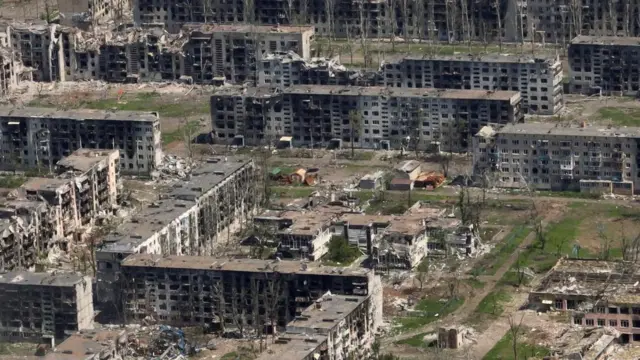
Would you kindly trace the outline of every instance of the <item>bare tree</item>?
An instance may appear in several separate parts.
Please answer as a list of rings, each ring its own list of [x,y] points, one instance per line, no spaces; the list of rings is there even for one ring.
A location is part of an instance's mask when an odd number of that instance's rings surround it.
[[[518,344],[519,338],[521,334],[521,326],[524,318],[524,314],[522,314],[518,322],[513,315],[509,315],[509,332],[511,336],[512,344],[513,355],[514,360],[518,360]]]
[[[494,4],[496,17],[497,25],[497,30],[496,34],[498,38],[499,44],[499,49],[501,53],[503,48],[502,39],[502,21],[501,14],[500,1],[498,0],[494,0]]]
[[[359,25],[360,25],[359,32],[360,37],[361,49],[363,54],[364,64],[365,68],[369,66],[371,62],[369,51],[368,32],[369,32],[368,25],[369,25],[368,16],[365,12],[364,0],[358,1]]]
[[[392,52],[396,52],[396,42],[397,22],[396,5],[394,0],[386,0],[386,4],[387,10],[385,14],[387,21],[387,27],[390,31],[390,39],[392,47]]]
[[[611,237],[606,234],[606,229],[603,223],[598,223],[597,227],[599,242],[600,249],[599,250],[599,258],[606,261],[610,259],[611,251],[613,240]]]
[[[351,148],[351,155],[352,159],[355,159],[355,144],[356,140],[359,136],[361,126],[362,118],[362,114],[357,110],[350,110],[349,113],[350,138]]]
[[[328,27],[329,53],[332,54],[333,50],[333,39],[335,31],[334,24],[334,14],[335,0],[324,0],[325,11],[326,19],[326,23]]]

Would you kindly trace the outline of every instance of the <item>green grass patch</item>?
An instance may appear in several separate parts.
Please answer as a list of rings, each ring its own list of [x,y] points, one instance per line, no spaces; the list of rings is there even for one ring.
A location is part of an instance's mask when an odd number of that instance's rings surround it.
[[[533,358],[541,358],[552,354],[549,349],[545,347],[533,344],[527,343],[527,339],[528,329],[521,328],[518,336],[516,345],[517,359],[516,358],[513,349],[513,335],[510,330],[483,358],[483,360],[514,360]]]
[[[8,175],[4,176],[0,176],[0,188],[17,188],[19,187],[27,181],[27,177],[18,175]]]
[[[399,333],[417,329],[449,314],[454,311],[464,303],[464,297],[456,297],[443,302],[438,298],[429,298],[421,300],[415,307],[415,310],[408,316],[396,318]]]
[[[488,315],[493,317],[497,317],[501,315],[504,310],[504,305],[511,300],[511,295],[505,290],[507,289],[499,288],[495,289],[484,297],[478,305],[475,310],[476,313],[481,314]]]
[[[424,332],[426,333],[420,333],[413,336],[409,338],[397,341],[396,344],[403,345],[407,345],[415,347],[423,348],[427,348],[429,344],[425,343],[424,338],[427,335],[432,334],[434,333],[430,333]]]
[[[504,238],[500,244],[497,244],[495,248],[481,259],[470,273],[474,276],[483,275],[494,275],[496,272],[518,248],[523,241],[529,234],[532,230],[530,228],[523,226],[517,226]]]
[[[172,132],[162,132],[161,136],[163,144],[166,145],[176,141],[185,141],[183,142],[191,141],[199,134],[199,130],[200,126],[199,121],[193,120],[195,121],[190,121],[185,125],[181,125],[179,128]]]
[[[271,186],[271,192],[280,198],[303,198],[311,196],[312,193],[316,191],[313,187],[298,186]]]
[[[322,259],[324,264],[332,266],[348,266],[361,256],[361,251],[356,247],[350,246],[348,240],[340,236],[335,236],[329,241],[327,254]]]
[[[465,280],[465,282],[473,288],[476,289],[482,289],[484,288],[486,284],[483,282],[474,277],[475,278],[470,278]]]
[[[625,126],[640,126],[640,109],[629,108],[611,107],[605,107],[598,110],[598,118],[601,120],[607,120],[611,121],[614,125]]]

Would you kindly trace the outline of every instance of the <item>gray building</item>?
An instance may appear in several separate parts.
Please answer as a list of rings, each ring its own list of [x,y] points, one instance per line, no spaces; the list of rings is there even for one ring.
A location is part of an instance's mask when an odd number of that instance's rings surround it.
[[[246,219],[252,217],[259,202],[259,189],[256,185],[254,163],[250,160],[235,158],[223,159],[211,159],[201,167],[192,171],[190,179],[175,185],[168,194],[163,194],[160,199],[137,213],[127,222],[123,223],[105,237],[102,246],[96,250],[97,274],[100,299],[108,302],[114,299],[113,286],[119,275],[121,261],[129,255],[140,253],[168,255],[212,255],[223,239],[227,239]]]
[[[0,273],[0,300],[3,304],[0,308],[0,339],[11,341],[41,341],[45,339],[61,339],[78,330],[93,328],[93,319],[94,315],[91,278],[72,274],[59,274],[19,272]]]
[[[473,170],[476,175],[491,174],[495,181],[495,187],[522,188],[527,184],[535,189],[546,190],[577,190],[602,193],[634,194],[640,183],[640,151],[640,128],[572,127],[546,123],[510,124],[496,131],[484,127],[473,139]]]
[[[7,170],[20,169],[47,168],[80,148],[99,149],[120,149],[120,169],[123,174],[146,175],[161,163],[162,155],[158,113],[152,112],[112,111],[81,109],[67,111],[47,108],[23,108],[5,107],[0,109],[0,135],[2,139],[0,159],[0,167]]]
[[[418,88],[473,89],[491,91],[519,91],[522,98],[522,108],[525,113],[552,115],[559,111],[563,106],[563,90],[562,86],[563,74],[562,64],[558,58],[509,55],[454,55],[452,56],[439,56],[427,58],[417,57],[404,57],[398,60],[386,62],[381,65],[381,77],[382,85],[393,87]]]
[[[568,50],[568,56],[570,71],[570,88],[572,93],[582,93],[586,94],[599,93],[607,95],[614,94],[637,95],[640,88],[640,38],[618,37],[612,37],[578,36],[572,40]]]
[[[514,91],[460,90],[368,87],[298,85],[283,89],[267,87],[248,88],[232,87],[222,89],[211,96],[211,115],[216,143],[232,143],[242,137],[245,144],[254,145],[274,140],[282,136],[292,136],[293,146],[323,146],[334,140],[340,140],[347,145],[353,141],[358,148],[399,148],[409,137],[412,144],[424,148],[435,144],[447,151],[463,151],[467,149],[469,138],[485,125],[514,123],[523,121],[519,93]]]

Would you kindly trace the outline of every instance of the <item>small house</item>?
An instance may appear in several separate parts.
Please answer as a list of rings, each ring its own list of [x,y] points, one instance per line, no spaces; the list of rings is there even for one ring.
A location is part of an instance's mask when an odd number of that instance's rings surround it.
[[[376,172],[368,174],[362,177],[359,183],[359,188],[361,189],[374,190],[382,186],[385,173],[384,171],[376,171]]]
[[[394,177],[397,178],[402,178],[406,179],[415,180],[419,176],[421,171],[420,162],[413,160],[410,160],[403,162],[396,167]]]
[[[409,179],[399,178],[395,178],[391,181],[390,185],[389,190],[405,191],[409,191],[413,189],[413,184],[414,186],[413,180]]]
[[[289,175],[290,182],[293,184],[300,184],[304,182],[305,180],[306,171],[304,168],[300,168],[295,171]]]

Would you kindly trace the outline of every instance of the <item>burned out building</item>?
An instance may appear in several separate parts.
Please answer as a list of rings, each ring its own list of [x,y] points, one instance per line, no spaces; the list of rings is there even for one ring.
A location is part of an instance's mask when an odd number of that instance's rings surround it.
[[[19,56],[19,59],[23,65],[31,69],[31,75],[34,81],[60,81],[60,71],[62,64],[61,49],[60,44],[56,41],[57,37],[56,32],[58,28],[56,24],[51,25],[44,23],[32,24],[28,24],[12,22],[10,25],[4,24],[1,30],[7,34],[8,43],[7,46]]]
[[[545,57],[522,55],[440,55],[433,57],[405,57],[381,64],[381,84],[392,87],[426,88],[469,89],[492,91],[519,91],[522,98],[521,107],[525,113],[549,115],[553,115],[563,108],[563,71],[561,61],[556,57]]]
[[[477,175],[487,174],[496,178],[495,187],[520,188],[526,185],[535,189],[559,191],[564,190],[573,190],[599,194],[612,193],[623,195],[630,195],[636,192],[640,183],[639,152],[640,128],[634,127],[615,128],[609,127],[587,126],[573,127],[547,123],[526,123],[506,126],[498,130],[483,127],[473,139],[473,172]]]
[[[3,44],[0,44],[0,97],[4,97],[12,95],[18,87],[23,81],[32,79],[31,70],[24,67],[15,51]]]
[[[158,114],[148,112],[114,111],[80,109],[71,111],[58,110],[46,108],[23,108],[5,107],[0,109],[0,129],[3,139],[1,149],[0,165],[4,170],[23,169],[47,169],[63,158],[82,148],[103,149],[120,149],[120,165],[122,174],[147,175],[161,163],[162,154]]]
[[[60,19],[60,23],[67,26],[71,26],[88,29],[90,27],[95,27],[113,20],[119,23],[124,22],[127,14],[130,10],[128,0],[60,0],[56,2]],[[53,8],[49,11],[53,12]]]
[[[41,341],[45,339],[61,339],[78,330],[93,328],[93,319],[94,315],[92,293],[92,283],[90,278],[72,274],[59,274],[18,272],[0,273],[0,300],[3,305],[0,309],[0,339],[7,341]]]
[[[244,331],[264,327],[301,334],[326,333],[333,340],[333,329],[341,324],[337,311],[344,310],[345,330],[353,331],[349,337],[355,339],[359,332],[366,342],[373,342],[373,334],[382,321],[382,285],[379,277],[365,269],[338,269],[326,266],[318,267],[314,263],[249,259],[218,259],[210,257],[178,256],[167,256],[139,254],[128,257],[122,264],[122,288],[126,296],[124,312],[131,321],[141,320],[147,316],[152,316],[160,322],[176,326],[202,326],[219,331]],[[328,292],[338,297],[324,300],[320,305],[326,311],[325,315],[309,306],[318,306],[316,301]],[[323,326],[310,326],[324,318],[331,319]],[[333,299],[337,304],[333,310]]]
[[[409,136],[422,148],[436,144],[446,151],[465,151],[468,147],[468,139],[486,124],[505,124],[523,121],[519,93],[512,91],[423,89],[308,85],[298,85],[283,89],[267,87],[246,88],[232,87],[222,89],[211,97],[211,112],[215,141],[223,143],[232,143],[239,138],[247,145],[257,145],[285,136],[292,136],[293,146],[325,145],[334,139],[346,144],[353,142],[357,148],[399,148]],[[362,120],[352,134],[349,116],[355,112]]]
[[[335,57],[330,59],[324,58],[316,58],[306,59],[293,52],[286,53],[274,53],[268,54],[263,57],[258,70],[258,85],[265,85],[284,88],[296,85],[343,85],[366,86],[375,86],[377,83],[377,73],[365,72],[365,71],[349,69],[340,64],[339,58]]]
[[[547,309],[558,311],[566,311],[570,313],[573,324],[586,326],[609,327],[613,328],[620,333],[620,339],[623,343],[640,341],[640,322],[637,318],[640,313],[640,295],[636,285],[640,278],[637,268],[632,262],[623,262],[577,259],[561,259],[553,268],[542,281],[540,285],[529,294],[529,305],[540,310]]]
[[[57,242],[55,226],[55,218],[46,203],[41,201],[18,199],[5,201],[0,207],[0,226],[2,230],[0,242],[0,271],[25,270],[34,270],[36,266],[39,255],[45,253]]]
[[[589,94],[598,93],[606,95],[617,94],[637,96],[640,89],[639,55],[640,51],[640,38],[607,36],[578,36],[571,41],[568,51],[568,56],[570,72],[570,88],[572,93],[578,93]]]
[[[312,261],[319,260],[328,250],[328,244],[332,237],[331,228],[332,220],[336,217],[332,214],[311,211],[309,212],[299,212],[293,216],[293,220],[291,225],[282,229],[277,232],[276,236],[278,243],[278,253],[285,257],[306,258]]]
[[[170,255],[212,255],[220,243],[239,227],[241,223],[253,216],[259,201],[259,188],[255,182],[255,166],[253,161],[239,158],[219,159],[211,159],[200,167],[192,171],[190,179],[175,185],[167,194],[163,194],[160,199],[135,214],[130,221],[123,223],[103,239],[103,244],[96,252],[98,288],[101,299],[107,302],[113,300],[115,281],[119,278],[121,261],[129,255],[140,253]]]

